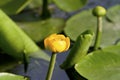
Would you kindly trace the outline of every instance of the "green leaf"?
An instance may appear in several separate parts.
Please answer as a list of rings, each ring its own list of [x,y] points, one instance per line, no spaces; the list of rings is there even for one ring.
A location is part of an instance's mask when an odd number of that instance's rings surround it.
[[[108,52],[119,54],[120,50],[120,45],[113,45],[115,46],[110,46],[103,49],[103,51]]]
[[[53,0],[57,6],[63,10],[67,11],[68,12],[74,11],[79,9],[83,7],[87,2],[87,0],[73,0],[75,1],[69,0]]]
[[[70,36],[71,39],[75,41],[76,39],[79,35],[80,34],[84,31],[89,29],[93,31],[94,32],[96,32],[97,23],[96,25],[97,20],[96,17],[95,18],[92,14],[92,10],[90,9],[91,10],[86,10],[77,14],[72,17],[67,21],[66,26],[64,30],[67,35]],[[120,7],[116,6],[113,6],[115,7],[109,9],[107,13],[108,13],[107,18],[103,18],[103,30],[101,43],[101,47],[103,47],[114,44],[120,37],[119,38],[120,30],[119,25],[120,25],[119,21],[120,17],[119,12]],[[112,14],[110,15],[115,14],[117,15],[113,15],[113,16],[114,17],[109,19],[109,15]],[[113,20],[114,22],[111,21]]]
[[[35,41],[37,42],[42,40],[49,35],[53,33],[59,33],[63,30],[65,22],[63,19],[57,18],[51,18],[46,20],[42,20],[27,22],[17,22],[20,27]]]
[[[28,6],[31,8],[36,8],[42,6],[43,2],[43,0],[32,0],[30,4]],[[48,3],[51,3],[52,1],[53,0],[48,0]]]
[[[0,74],[0,80],[30,80],[26,77],[22,76],[9,73],[3,73],[5,72],[1,73]]]
[[[34,16],[37,15],[34,11],[30,10],[31,11],[27,11],[23,13],[18,14],[18,15],[11,16],[12,19],[19,25],[21,29],[25,31],[30,38],[36,42],[38,42],[42,40],[49,35],[53,33],[61,33],[63,31],[65,23],[65,20],[61,18],[49,18],[45,20],[41,20],[41,18],[38,14],[38,16]]]
[[[120,21],[120,17],[118,17],[120,13],[119,14],[120,10],[119,12],[120,6],[120,5],[115,5],[117,6],[112,7],[109,9],[108,10],[107,17],[111,20],[113,21],[111,22],[118,23]]]
[[[68,56],[67,57],[67,58],[63,63],[61,66],[61,68],[66,69],[73,67],[75,64],[79,62],[79,60],[81,60],[87,53],[92,41],[93,37],[93,33],[90,31],[86,31],[84,32],[77,38],[76,42],[70,52]]]
[[[10,15],[13,14],[16,14],[23,10],[31,1],[32,0],[3,0],[5,1],[0,1],[0,8],[4,11],[6,11],[4,12]]]
[[[39,20],[40,17],[38,15],[40,14],[34,11],[34,10],[38,11],[36,9],[32,10],[34,9],[27,9],[23,11],[23,12],[16,15],[9,16],[15,21],[19,21],[17,22],[21,21],[19,22],[31,21],[35,21]]]
[[[34,8],[42,6],[42,0],[32,0],[30,4],[28,5],[30,8]]]
[[[73,16],[69,19],[68,20],[66,23],[66,25],[64,29],[65,33],[69,36],[70,36],[71,39],[75,41],[80,34],[86,30],[89,30],[87,29],[94,31],[96,30],[94,29],[96,24],[95,17],[92,16],[92,11],[91,10],[87,10],[82,12],[81,12]],[[88,19],[92,19],[90,20],[88,22]]]
[[[48,55],[39,48],[33,41],[33,40],[28,37],[15,23],[1,10],[0,11],[0,45],[1,49],[2,49],[8,54],[16,58],[17,59],[23,59],[23,53],[27,54],[25,55],[27,56],[31,55],[33,53],[40,51],[41,55],[40,55],[42,58],[42,54],[47,56],[43,58],[47,60],[48,60]]]
[[[78,73],[83,76],[89,80],[120,80],[120,68],[119,70],[120,64],[120,56],[119,52],[120,50],[120,46],[113,46],[102,50],[96,51],[89,54],[80,61],[79,62],[79,63],[75,65],[75,68]]]

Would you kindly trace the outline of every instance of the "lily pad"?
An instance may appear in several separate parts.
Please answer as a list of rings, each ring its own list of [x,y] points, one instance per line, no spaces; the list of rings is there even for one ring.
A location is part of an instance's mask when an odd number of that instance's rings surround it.
[[[63,30],[64,26],[65,23],[63,19],[57,18],[51,18],[46,20],[42,20],[27,22],[20,22],[22,23],[18,22],[19,27],[20,26],[33,40],[37,42],[42,40],[49,35],[53,33],[59,33]]]
[[[118,17],[120,13],[119,8],[120,10],[120,5],[115,5],[117,6],[112,7],[109,9],[108,10],[107,16],[108,16],[111,21],[112,19],[112,22],[117,23],[120,21],[120,17]]]
[[[30,4],[28,6],[31,8],[36,8],[42,6],[43,2],[43,0],[32,0]],[[51,3],[52,1],[53,0],[48,0],[48,3]]]
[[[83,7],[87,2],[87,0],[73,0],[75,1],[71,0],[53,0],[57,6],[63,10],[67,11],[68,12],[74,11],[79,9]]]
[[[75,66],[76,71],[81,75],[88,79],[89,80],[120,80],[120,56],[119,52],[120,46],[113,46],[112,45],[112,50],[110,50],[111,48],[106,48],[108,49],[111,51],[105,50],[105,49],[93,52],[89,54],[85,57],[77,64]]]
[[[39,7],[42,5],[42,0],[32,0],[32,2],[28,5],[30,8],[34,8]]]
[[[96,21],[97,23],[96,16],[95,18],[92,14],[92,10],[90,9],[91,10],[86,10],[77,14],[72,17],[67,21],[66,26],[64,30],[67,35],[74,41],[75,41],[79,34],[80,34],[84,31],[89,29],[93,31],[94,32],[96,32],[96,28],[97,24]],[[119,35],[120,33],[120,29],[119,24],[120,26],[119,20],[120,14],[119,16],[119,11],[120,7],[116,6],[113,6],[115,7],[109,9],[107,13],[108,13],[107,18],[105,18],[107,17],[103,18],[103,32],[101,43],[101,47],[103,47],[114,44],[120,37]],[[115,15],[114,16],[114,17],[109,19],[109,16],[113,14],[117,14]],[[114,22],[111,21],[113,20]]]
[[[8,14],[16,14],[23,10],[31,1],[32,0],[3,0],[5,1],[0,1],[0,8],[5,12]]]
[[[30,80],[26,77],[22,76],[9,73],[0,73],[0,80]]]

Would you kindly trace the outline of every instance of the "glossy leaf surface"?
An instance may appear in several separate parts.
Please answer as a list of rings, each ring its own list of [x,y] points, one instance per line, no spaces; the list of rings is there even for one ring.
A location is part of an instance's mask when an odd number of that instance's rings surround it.
[[[77,64],[75,66],[76,71],[83,76],[89,80],[115,80],[113,79],[118,80],[120,79],[120,68],[119,70],[120,62],[120,56],[119,52],[120,50],[120,46],[113,46],[106,48],[102,50],[96,51],[89,54]]]

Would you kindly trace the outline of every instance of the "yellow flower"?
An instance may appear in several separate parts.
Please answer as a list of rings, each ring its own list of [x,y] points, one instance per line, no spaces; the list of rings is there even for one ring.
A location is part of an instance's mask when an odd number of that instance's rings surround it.
[[[65,35],[59,34],[53,34],[49,36],[44,40],[45,49],[46,48],[52,51],[53,52],[62,52],[67,51],[70,46],[70,39],[69,38],[64,36]]]

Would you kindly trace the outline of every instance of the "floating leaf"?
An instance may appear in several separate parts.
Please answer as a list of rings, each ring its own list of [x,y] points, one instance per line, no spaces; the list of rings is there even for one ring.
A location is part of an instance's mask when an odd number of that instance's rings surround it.
[[[120,10],[120,5],[115,5],[117,6],[112,7],[109,9],[108,10],[107,17],[114,22],[117,23],[120,21],[120,17],[118,17],[120,13],[119,8]]]
[[[49,35],[53,33],[59,33],[63,30],[64,26],[64,22],[65,23],[63,19],[57,18],[51,18],[49,19],[41,21],[43,20],[41,20],[29,22],[20,22],[22,23],[18,22],[19,27],[20,26],[33,40],[37,42],[42,40]]]
[[[42,5],[42,0],[32,0],[30,4],[28,5],[30,8],[34,8],[39,7]]]
[[[32,0],[30,4],[28,6],[31,8],[36,8],[42,6],[43,2],[43,0]],[[48,3],[51,3],[52,1],[53,0],[48,0]]]
[[[18,13],[24,9],[31,1],[32,0],[3,0],[5,1],[0,1],[0,8],[8,14],[14,14]]]
[[[119,52],[120,46],[112,46],[111,48],[107,48],[107,50],[103,49],[103,50],[96,51],[89,54],[77,64],[75,66],[76,71],[81,75],[88,79],[89,80],[120,80],[120,68],[119,70],[120,64],[120,56]],[[111,49],[113,50],[110,50]]]
[[[67,11],[68,12],[74,11],[79,9],[83,7],[87,2],[87,0],[73,0],[75,1],[69,0],[53,0],[57,6],[63,10]]]
[[[68,20],[66,23],[66,27],[64,29],[65,33],[73,40],[75,41],[80,34],[86,30],[90,30],[95,31],[95,29],[94,29],[96,24],[95,17],[93,17],[91,12],[93,12],[91,10],[87,10],[82,12],[81,12],[75,15],[69,19]],[[90,19],[89,21],[87,20]],[[88,25],[89,24],[91,25]]]
[[[24,10],[24,12],[17,15],[14,15],[10,17],[15,21],[16,21],[16,22],[29,36],[30,37],[35,41],[38,42],[42,40],[49,35],[53,33],[58,33],[62,32],[64,27],[65,23],[64,19],[60,18],[49,18],[45,20],[41,20],[40,13],[39,15],[36,11],[29,9],[31,10]]]
[[[103,51],[108,52],[116,53],[117,54],[118,53],[119,55],[120,49],[120,45],[113,45],[115,46],[110,46],[103,49]]]
[[[82,12],[81,12],[72,17],[67,21],[66,26],[64,30],[67,35],[70,36],[71,39],[75,41],[79,34],[80,34],[84,31],[89,29],[95,32],[96,32],[96,28],[97,24],[96,25],[97,20],[96,19],[92,14],[92,10],[87,10]],[[102,37],[101,46],[102,47],[114,44],[116,40],[118,40],[120,37],[119,38],[120,30],[119,26],[120,24],[118,18],[120,17],[119,12],[120,7],[119,9],[118,6],[114,6],[114,8],[110,8],[107,13],[108,13],[107,17],[109,18],[109,13],[110,11],[111,13],[110,12],[111,16],[112,14],[116,14],[111,20],[111,21],[114,20],[114,23],[109,21],[107,20],[109,19],[104,18],[103,19],[103,33]]]
[[[0,80],[30,80],[26,77],[22,76],[9,73],[0,73]]]

